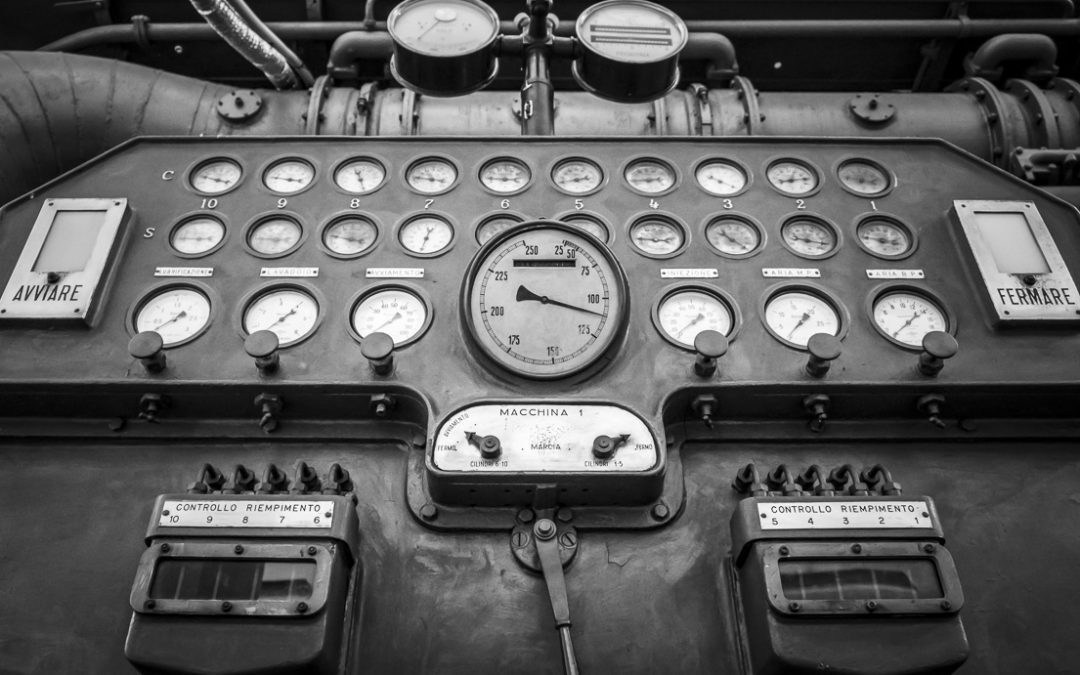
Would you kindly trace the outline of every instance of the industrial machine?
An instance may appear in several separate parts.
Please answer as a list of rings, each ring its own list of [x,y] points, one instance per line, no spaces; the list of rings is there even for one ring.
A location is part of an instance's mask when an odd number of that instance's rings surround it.
[[[604,2],[408,0],[398,4],[333,0],[99,0],[0,7],[0,280],[0,673],[733,673],[999,674],[1076,672],[1080,605],[1074,600],[1080,552],[1080,59],[1080,17],[1071,0]]]

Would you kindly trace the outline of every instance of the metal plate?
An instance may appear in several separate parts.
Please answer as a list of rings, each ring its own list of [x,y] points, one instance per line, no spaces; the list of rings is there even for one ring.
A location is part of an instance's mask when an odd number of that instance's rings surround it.
[[[786,502],[761,502],[757,504],[762,530],[787,529],[891,529],[934,528],[926,501],[877,501],[873,502],[839,501]]]
[[[227,500],[185,500],[166,500],[160,513],[158,525],[162,527],[194,527],[207,528],[226,527],[249,528],[330,528],[334,507],[331,501],[298,500],[294,501],[245,499]]]

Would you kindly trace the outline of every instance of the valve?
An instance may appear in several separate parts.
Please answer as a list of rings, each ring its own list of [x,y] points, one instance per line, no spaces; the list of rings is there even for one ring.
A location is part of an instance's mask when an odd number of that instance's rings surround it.
[[[592,447],[592,454],[597,458],[603,460],[607,460],[614,456],[616,450],[627,442],[629,438],[629,434],[622,434],[617,436],[600,435],[595,438]]]
[[[376,417],[383,418],[396,406],[396,399],[390,395],[386,394],[377,394],[372,396],[369,402],[369,407],[371,411]]]
[[[196,481],[190,484],[187,489],[188,494],[207,494],[213,491],[221,490],[225,483],[225,477],[220,471],[210,464],[206,463],[201,467]]]
[[[267,468],[262,481],[258,487],[257,493],[262,494],[266,494],[287,493],[289,482],[287,474],[274,464],[272,462]]]
[[[694,398],[691,404],[691,409],[705,424],[709,429],[713,428],[713,418],[719,403],[714,395],[700,395]]]
[[[694,366],[695,373],[700,377],[705,378],[712,377],[717,371],[717,361],[726,354],[729,346],[727,337],[719,332],[711,329],[699,332],[694,340],[694,348],[697,354]]]
[[[393,369],[393,358],[394,340],[388,335],[381,332],[376,332],[364,337],[361,347],[361,353],[368,361],[375,374],[381,376],[389,375]]]
[[[474,432],[464,432],[468,443],[476,447],[480,452],[483,458],[491,460],[495,459],[500,455],[502,450],[500,440],[494,435],[483,436]]]
[[[805,493],[820,496],[832,496],[836,493],[827,482],[823,470],[820,466],[815,464],[810,466],[802,473],[795,477],[795,481],[800,485]]]
[[[758,471],[756,467],[753,463],[749,463],[737,473],[732,483],[732,487],[739,493],[745,496],[754,497],[765,496],[768,491],[767,486],[762,482]]]
[[[280,366],[279,347],[280,343],[277,335],[270,330],[260,330],[251,334],[245,339],[244,348],[247,354],[254,358],[256,367],[261,375],[270,375],[276,372]]]
[[[944,367],[944,361],[955,356],[958,350],[958,343],[952,335],[943,331],[931,331],[925,335],[922,342],[923,350],[919,357],[918,369],[921,374],[928,377],[936,377]]]
[[[868,469],[864,469],[860,476],[863,481],[867,484],[871,492],[886,496],[897,496],[902,494],[902,488],[900,484],[894,481],[890,471],[881,464],[876,464]]]
[[[820,433],[824,431],[830,405],[830,398],[826,395],[818,394],[808,396],[803,399],[803,407],[810,416],[809,429],[816,433]]]
[[[945,403],[945,397],[939,394],[929,394],[919,397],[916,401],[916,408],[918,412],[926,416],[929,422],[939,428],[945,429],[946,423],[940,418],[941,410]]]
[[[238,464],[234,469],[231,484],[227,487],[222,487],[222,492],[226,494],[237,494],[254,492],[256,480],[256,476],[254,472],[242,465]]]
[[[163,350],[163,340],[160,334],[154,331],[142,331],[133,336],[128,344],[129,354],[134,358],[138,359],[148,373],[154,374],[162,372],[166,367],[166,356]]]
[[[811,336],[807,344],[809,356],[805,369],[810,376],[816,378],[822,378],[830,371],[831,363],[841,355],[841,342],[836,336],[825,333],[817,333]]]
[[[301,494],[318,493],[321,489],[321,482],[317,473],[312,467],[305,462],[302,461],[297,465],[296,478],[292,492],[295,494]]]
[[[168,407],[168,401],[163,395],[157,394],[144,394],[140,399],[138,417],[150,423],[159,423],[158,416],[161,411]]]
[[[770,487],[774,488],[773,492],[787,496],[802,496],[803,492],[790,473],[785,464],[780,464],[771,472],[767,476],[767,482]]]
[[[833,485],[837,494],[841,495],[860,496],[869,496],[869,490],[864,482],[860,481],[852,465],[846,464],[843,466],[833,469],[828,476],[828,482]]]
[[[322,490],[322,494],[335,495],[352,492],[354,488],[349,472],[338,464],[332,464],[328,473],[327,480]]]
[[[265,433],[269,434],[275,431],[279,427],[278,415],[281,411],[283,407],[283,401],[278,395],[262,393],[254,398],[254,405],[259,408],[260,414],[259,425]]]

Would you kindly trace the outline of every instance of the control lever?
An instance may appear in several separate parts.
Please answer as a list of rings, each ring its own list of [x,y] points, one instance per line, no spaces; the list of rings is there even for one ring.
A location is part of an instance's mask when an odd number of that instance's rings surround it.
[[[720,332],[710,329],[699,332],[694,340],[694,348],[697,355],[694,366],[695,373],[700,377],[705,378],[711,377],[717,372],[717,361],[726,354],[729,346],[728,338]]]
[[[691,403],[691,408],[705,424],[708,428],[713,429],[713,419],[718,403],[717,398],[712,394],[696,396]]]
[[[865,483],[858,480],[858,476],[855,471],[852,465],[846,464],[831,471],[827,480],[835,487],[837,494],[855,496],[869,496],[869,491]]]
[[[468,443],[476,447],[480,452],[484,459],[495,459],[500,455],[502,450],[500,440],[494,435],[483,436],[474,432],[469,431],[464,433]]]
[[[941,418],[941,408],[945,405],[945,400],[944,396],[937,394],[928,394],[917,399],[916,403],[916,407],[919,412],[927,416],[928,421],[932,424],[943,429],[947,426]]]
[[[132,337],[128,344],[128,351],[131,356],[139,360],[147,372],[154,374],[162,372],[166,367],[166,358],[163,348],[164,343],[160,334],[154,331],[143,331]]]
[[[810,337],[807,346],[809,357],[805,369],[810,376],[816,378],[822,378],[830,371],[831,363],[841,355],[841,342],[836,336],[826,333],[816,333]]]
[[[241,494],[247,492],[254,492],[255,489],[256,477],[255,473],[243,465],[238,464],[234,469],[230,487],[221,489],[224,494]]]
[[[877,464],[865,470],[861,474],[861,479],[866,482],[871,491],[886,496],[897,496],[902,494],[902,488],[900,484],[894,481],[890,471],[881,464]]]
[[[803,406],[806,412],[810,414],[811,418],[809,425],[810,430],[816,433],[820,433],[824,431],[828,411],[830,404],[830,399],[827,395],[819,394],[807,396],[803,400]]]
[[[207,462],[201,468],[197,480],[188,486],[187,492],[190,494],[207,494],[213,491],[221,489],[225,482],[225,477],[219,470]]]
[[[930,377],[936,377],[944,367],[944,361],[956,355],[958,348],[958,343],[952,335],[943,331],[930,331],[924,337],[922,343],[923,351],[920,355],[918,363],[918,369],[921,374]]]
[[[246,353],[253,358],[258,372],[262,375],[271,375],[278,370],[280,362],[279,350],[280,342],[279,337],[270,330],[261,330],[250,334],[244,341],[244,348]]]
[[[616,450],[627,442],[630,437],[629,433],[616,436],[599,435],[593,441],[592,452],[595,457],[602,460],[607,460],[614,456]]]
[[[544,579],[548,592],[555,620],[555,625],[560,634],[565,675],[578,675],[579,671],[570,631],[571,624],[565,579],[559,548],[556,538],[558,528],[552,519],[541,518],[533,525],[533,533]]]
[[[753,463],[749,463],[739,471],[733,481],[732,486],[737,492],[745,496],[754,497],[766,496],[768,490],[767,486],[762,482],[758,471],[756,467]]]
[[[294,484],[293,493],[298,494],[318,493],[321,489],[321,483],[317,473],[312,467],[305,462],[301,461],[298,466],[296,474],[297,478]]]
[[[810,466],[802,473],[795,477],[795,481],[803,488],[804,492],[818,496],[834,496],[835,492],[827,482],[824,475],[823,470],[820,466],[815,464]]]
[[[361,353],[368,361],[375,374],[381,376],[388,376],[393,370],[394,359],[393,352],[395,344],[393,338],[383,332],[376,332],[364,337],[361,346]]]
[[[780,464],[771,472],[767,476],[767,480],[770,487],[776,488],[776,492],[785,496],[800,496],[804,493],[797,484],[785,464]]]
[[[269,494],[286,493],[288,490],[288,475],[272,462],[267,468],[263,480],[256,491],[260,494]]]
[[[322,494],[340,494],[352,492],[354,488],[349,472],[337,463],[334,463],[330,468],[327,478],[327,483],[322,490]]]

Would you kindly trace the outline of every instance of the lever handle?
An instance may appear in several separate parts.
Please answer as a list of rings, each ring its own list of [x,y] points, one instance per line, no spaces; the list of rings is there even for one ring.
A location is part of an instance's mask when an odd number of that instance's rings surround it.
[[[553,611],[556,627],[560,634],[565,675],[578,675],[579,672],[570,631],[571,624],[565,579],[558,545],[556,537],[557,529],[555,522],[547,518],[541,518],[534,524],[533,529],[538,555]]]

